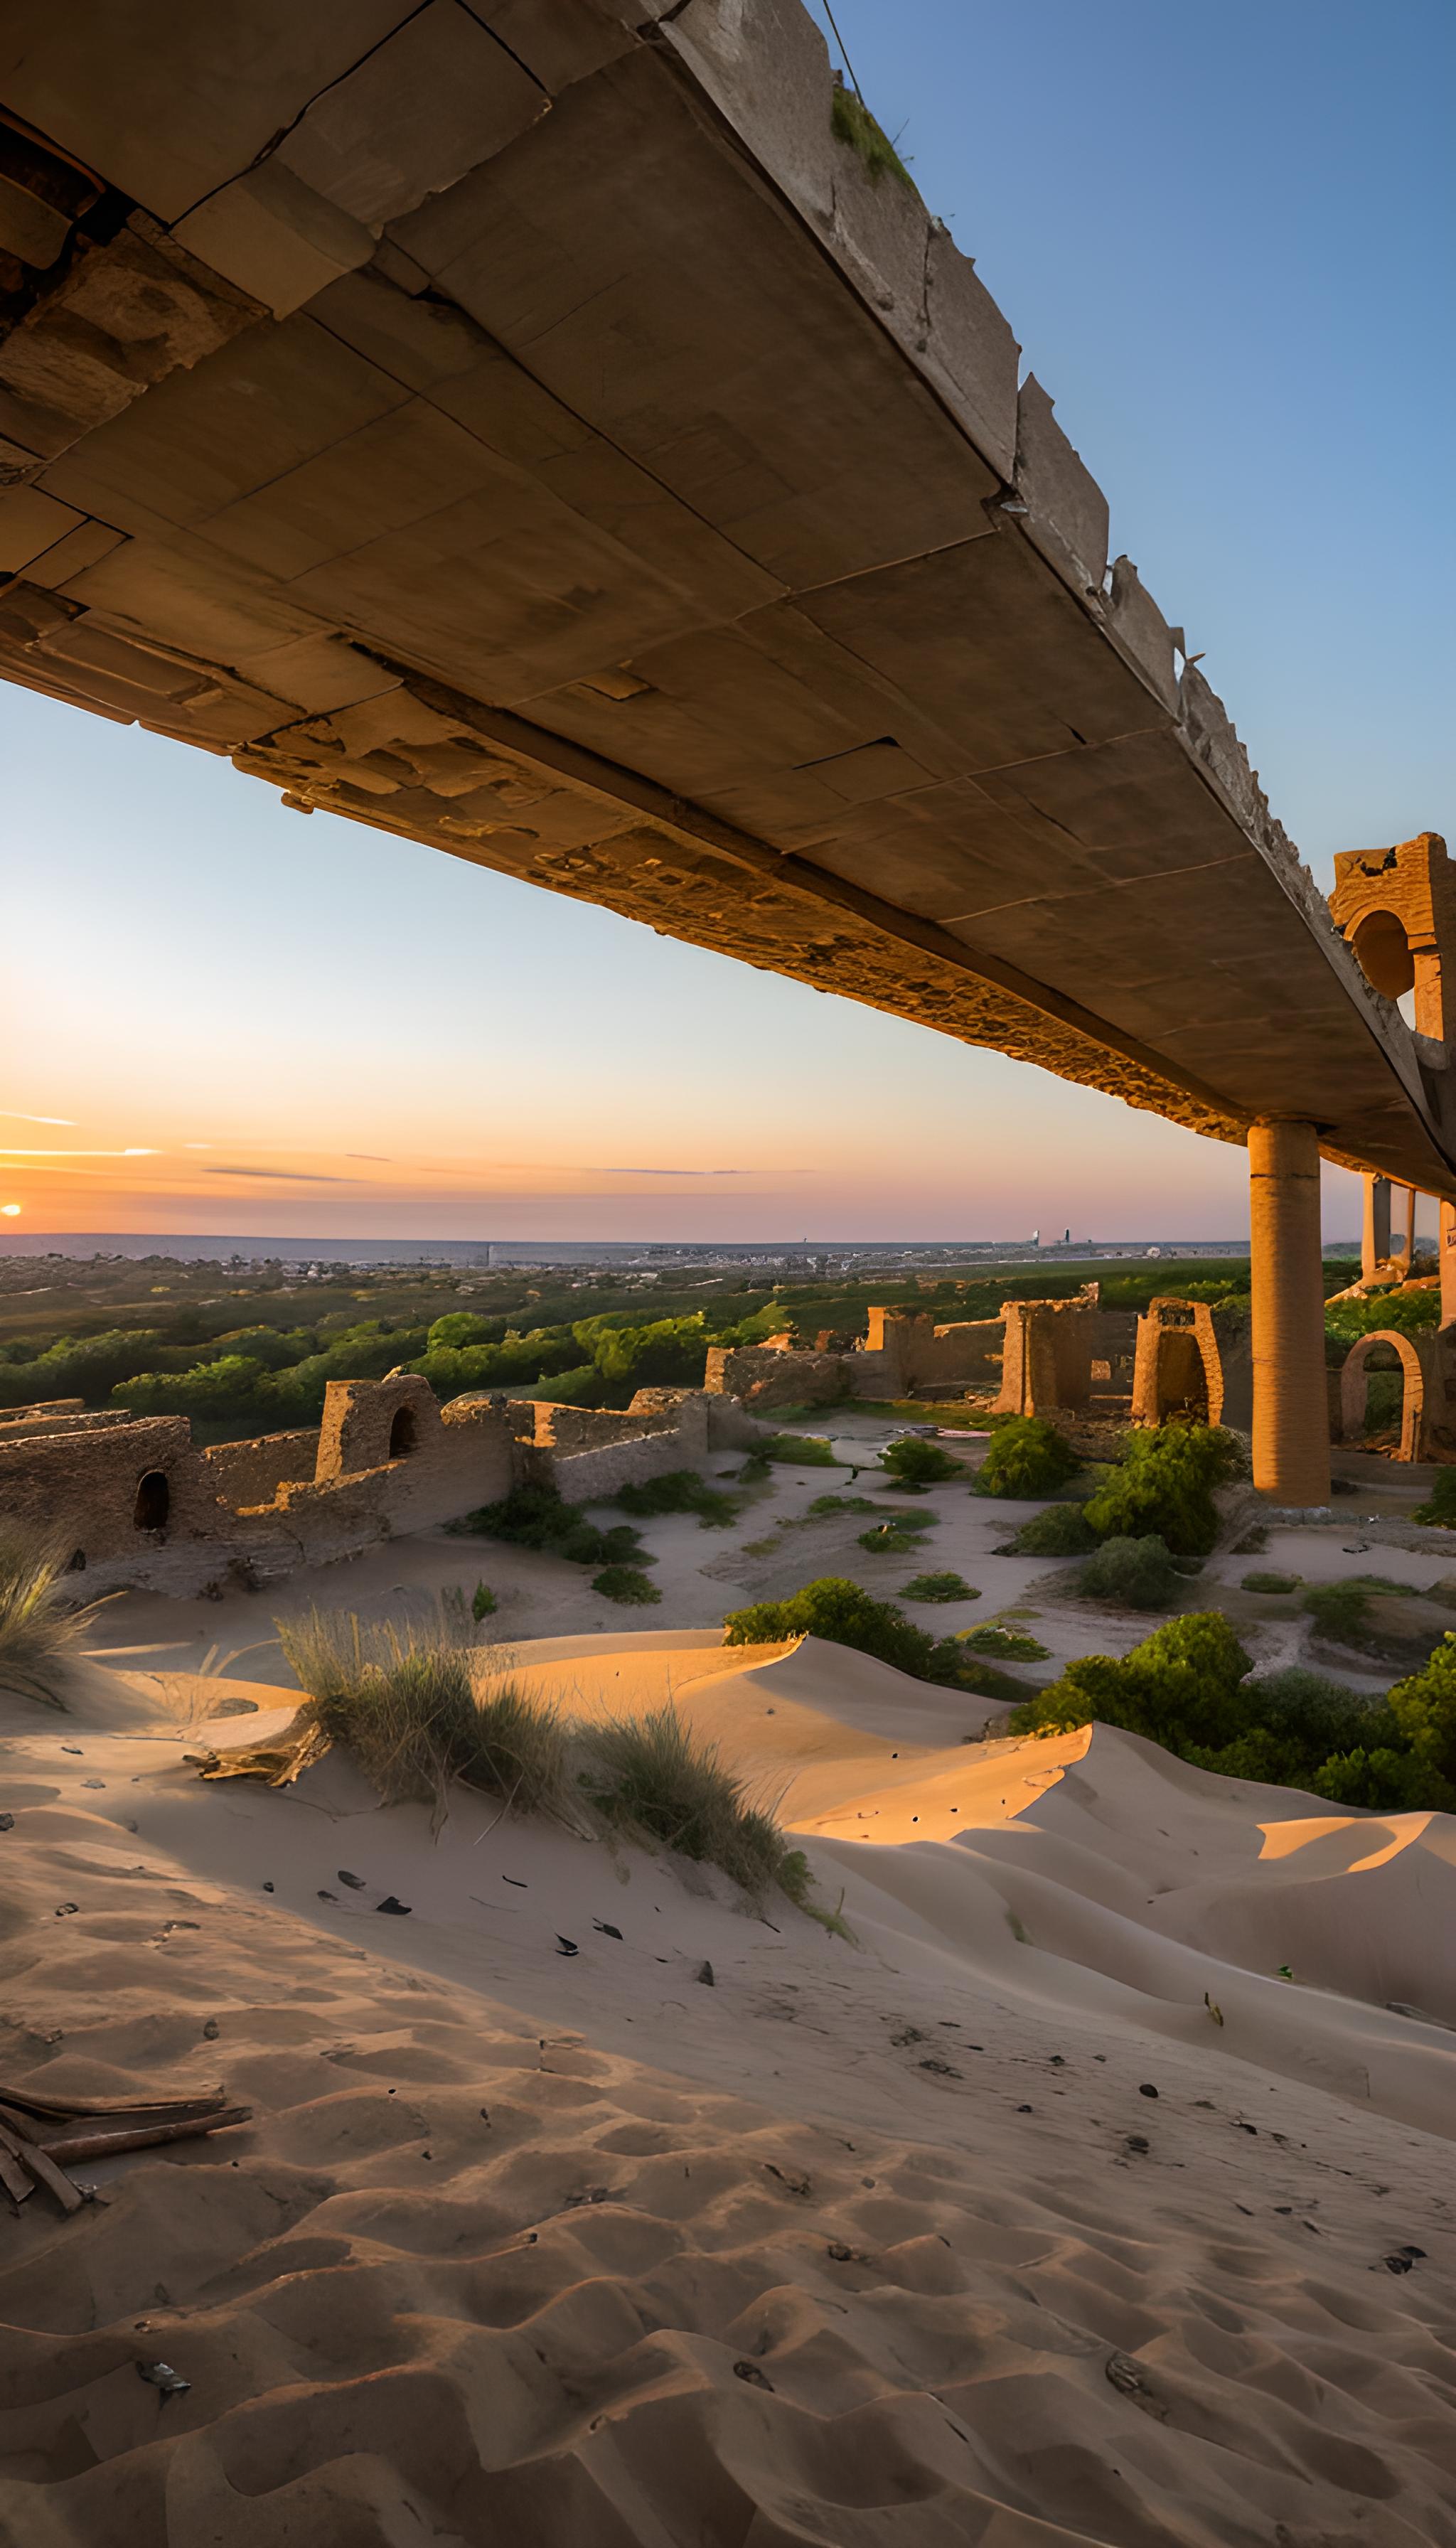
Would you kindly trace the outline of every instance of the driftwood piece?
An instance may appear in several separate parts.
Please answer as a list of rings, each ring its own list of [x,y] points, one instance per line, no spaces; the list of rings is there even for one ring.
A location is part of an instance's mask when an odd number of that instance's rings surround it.
[[[232,1777],[256,1777],[277,1788],[294,1782],[305,1771],[323,1759],[331,1748],[331,1739],[309,1713],[302,1711],[276,1739],[267,1744],[184,1754],[183,1762],[198,1769],[202,1778],[212,1780]]]
[[[242,2125],[251,2119],[251,2107],[226,2107],[224,2090],[146,2104],[116,2100],[62,2101],[0,2085],[0,2184],[18,2209],[39,2182],[47,2188],[68,2214],[78,2210],[87,2198],[64,2171],[72,2163],[169,2142]]]

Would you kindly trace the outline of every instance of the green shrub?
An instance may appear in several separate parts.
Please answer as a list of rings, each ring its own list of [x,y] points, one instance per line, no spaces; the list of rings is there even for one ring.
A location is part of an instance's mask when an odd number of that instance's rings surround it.
[[[871,1554],[898,1554],[913,1553],[919,1549],[923,1534],[908,1518],[903,1525],[898,1521],[886,1521],[858,1535],[858,1544]]]
[[[488,1616],[493,1615],[499,1608],[498,1596],[492,1589],[482,1580],[477,1583],[471,1602],[471,1614],[475,1622],[479,1623]]]
[[[498,1503],[483,1507],[446,1526],[453,1533],[494,1536],[509,1543],[553,1553],[578,1564],[598,1566],[629,1563],[640,1567],[656,1560],[641,1547],[641,1533],[626,1523],[603,1530],[587,1519],[581,1507],[566,1503],[554,1486],[534,1485],[518,1488]]]
[[[922,1487],[960,1478],[964,1475],[963,1464],[933,1441],[911,1435],[893,1442],[880,1455],[881,1465],[898,1484]]]
[[[1427,1497],[1413,1511],[1412,1518],[1416,1522],[1456,1530],[1456,1466],[1443,1466],[1437,1470]]]
[[[981,1597],[979,1592],[968,1585],[963,1577],[955,1571],[921,1573],[901,1588],[901,1598],[926,1603],[973,1600]]]
[[[1205,1557],[1217,1543],[1219,1520],[1213,1490],[1238,1473],[1243,1457],[1235,1437],[1220,1428],[1173,1422],[1130,1435],[1122,1462],[1098,1487],[1085,1507],[1088,1524],[1101,1538],[1159,1536],[1174,1555]]]
[[[977,1494],[1028,1501],[1052,1496],[1075,1474],[1081,1463],[1067,1440],[1046,1418],[1014,1416],[996,1429],[974,1485]]]
[[[1165,1607],[1177,1589],[1179,1574],[1163,1541],[1155,1533],[1138,1537],[1115,1537],[1104,1542],[1078,1569],[1077,1590],[1084,1595],[1126,1607],[1147,1610]]]
[[[37,1534],[13,1522],[0,1525],[0,1688],[59,1708],[66,1665],[91,1627],[98,1604],[70,1605],[65,1597],[70,1542],[61,1536]]]
[[[1285,1594],[1295,1592],[1299,1588],[1301,1579],[1297,1576],[1268,1571],[1253,1571],[1241,1577],[1241,1589],[1246,1592],[1270,1594]]]
[[[1312,1618],[1320,1634],[1335,1642],[1353,1646],[1359,1646],[1368,1634],[1370,1594],[1366,1587],[1357,1580],[1346,1580],[1310,1587],[1305,1592],[1301,1605]]]
[[[1022,1524],[1009,1544],[1009,1553],[1042,1557],[1067,1557],[1081,1554],[1097,1546],[1097,1536],[1086,1519],[1085,1509],[1080,1503],[1051,1504]]]
[[[1003,1661],[1040,1661],[1047,1658],[1049,1650],[1034,1637],[1022,1632],[1013,1631],[997,1623],[990,1623],[961,1633],[960,1643],[967,1648]]]
[[[647,1481],[625,1484],[612,1499],[632,1513],[645,1516],[679,1512],[695,1512],[702,1527],[725,1527],[735,1519],[740,1508],[738,1500],[709,1486],[695,1471],[684,1470],[666,1474]]]
[[[767,1437],[753,1446],[749,1459],[804,1466],[844,1466],[836,1457],[828,1438],[787,1432]]]
[[[1449,1809],[1456,1804],[1456,1635],[1449,1635],[1424,1668],[1375,1702],[1315,1673],[1294,1668],[1256,1681],[1248,1678],[1248,1658],[1223,1614],[1212,1611],[1169,1620],[1124,1659],[1090,1656],[1069,1666],[1057,1682],[1026,1700],[1010,1721],[1010,1732],[1034,1734],[1066,1731],[1096,1719],[1156,1741],[1193,1765],[1220,1774],[1303,1788],[1335,1803],[1378,1810]]]
[[[592,1589],[617,1603],[643,1605],[659,1603],[663,1597],[660,1590],[639,1567],[616,1564],[606,1566],[592,1578]]]
[[[881,1505],[870,1498],[857,1495],[843,1496],[828,1494],[815,1497],[808,1505],[805,1518],[819,1519],[846,1512],[859,1514],[879,1512]]]
[[[788,1598],[754,1604],[725,1616],[725,1643],[729,1645],[776,1642],[809,1634],[868,1654],[916,1678],[928,1678],[934,1645],[927,1633],[910,1623],[893,1603],[875,1598],[849,1579],[819,1579]]]

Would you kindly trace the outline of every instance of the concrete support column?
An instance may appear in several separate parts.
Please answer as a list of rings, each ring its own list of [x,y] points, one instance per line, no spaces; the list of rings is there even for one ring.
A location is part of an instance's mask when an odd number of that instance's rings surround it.
[[[1440,1326],[1444,1328],[1456,1322],[1456,1207],[1442,1200],[1439,1210],[1438,1259],[1440,1280]]]
[[[1371,1278],[1380,1264],[1389,1259],[1391,1242],[1391,1184],[1389,1179],[1367,1173],[1364,1178],[1364,1214],[1362,1237],[1362,1278]]]
[[[1265,1120],[1250,1129],[1251,1339],[1253,1394],[1253,1481],[1256,1489],[1281,1504],[1303,1507],[1327,1505],[1330,1492],[1329,1435],[1324,1358],[1320,1157],[1316,1128],[1306,1123]]]
[[[1413,1259],[1414,1249],[1416,1203],[1417,1191],[1413,1186],[1401,1189],[1403,1204],[1404,1238],[1400,1254],[1408,1269]]]

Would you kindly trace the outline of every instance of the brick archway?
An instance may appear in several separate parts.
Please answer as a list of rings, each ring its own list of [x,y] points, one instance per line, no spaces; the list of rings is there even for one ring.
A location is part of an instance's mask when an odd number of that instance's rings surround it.
[[[1420,1356],[1410,1337],[1396,1330],[1376,1330],[1356,1341],[1341,1368],[1340,1391],[1341,1434],[1344,1441],[1362,1440],[1365,1432],[1367,1363],[1375,1347],[1393,1347],[1398,1354],[1404,1382],[1401,1442],[1397,1457],[1404,1462],[1415,1462],[1422,1456],[1424,1424],[1425,1377]]]

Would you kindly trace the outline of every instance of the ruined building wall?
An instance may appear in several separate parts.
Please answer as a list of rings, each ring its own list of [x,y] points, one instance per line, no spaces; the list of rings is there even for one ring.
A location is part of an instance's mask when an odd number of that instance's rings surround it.
[[[1028,1415],[1048,1415],[1058,1410],[1084,1409],[1091,1395],[1094,1334],[1103,1314],[1086,1298],[1067,1301],[1020,1301],[1004,1304],[1005,1339],[997,1411]]]
[[[752,1346],[708,1349],[704,1383],[706,1391],[735,1399],[756,1411],[785,1406],[828,1406],[850,1396],[860,1359],[840,1354]]]
[[[283,1484],[314,1476],[317,1466],[319,1430],[318,1426],[210,1446],[201,1454],[214,1493],[233,1508],[271,1502]]]

